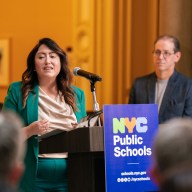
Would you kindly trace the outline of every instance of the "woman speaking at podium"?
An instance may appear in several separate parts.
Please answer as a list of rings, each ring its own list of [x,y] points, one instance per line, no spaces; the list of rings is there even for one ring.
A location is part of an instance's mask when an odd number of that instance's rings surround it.
[[[44,192],[53,191],[55,192],[60,191],[64,192],[68,191],[67,176],[67,153],[39,154],[38,136],[46,133],[55,129],[62,129],[68,131],[73,129],[75,124],[82,118],[86,116],[84,92],[80,89],[71,85],[72,81],[72,74],[69,69],[65,52],[60,48],[58,44],[51,39],[47,38],[39,39],[38,43],[30,52],[27,59],[27,68],[22,76],[22,82],[15,82],[10,85],[3,106],[3,111],[8,109],[17,112],[22,118],[25,125],[23,131],[26,137],[27,145],[27,151],[25,159],[25,163],[26,169],[20,183],[20,190],[26,192]]]

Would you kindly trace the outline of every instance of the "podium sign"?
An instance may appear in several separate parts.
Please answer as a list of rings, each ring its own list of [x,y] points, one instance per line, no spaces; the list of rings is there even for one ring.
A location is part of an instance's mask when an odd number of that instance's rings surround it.
[[[149,170],[152,164],[152,147],[154,135],[156,134],[158,126],[158,110],[156,104],[127,104],[123,105],[104,105],[104,135],[105,157],[106,185],[106,192],[133,192],[156,191],[157,188],[151,179],[149,174]]]

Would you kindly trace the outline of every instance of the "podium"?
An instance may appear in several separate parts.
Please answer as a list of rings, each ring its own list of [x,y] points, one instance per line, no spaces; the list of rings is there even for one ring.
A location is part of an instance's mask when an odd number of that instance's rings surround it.
[[[104,150],[104,134],[103,127],[96,126],[87,128],[89,127],[80,128],[67,132],[61,131],[49,137],[42,139],[39,143],[39,149],[40,153],[51,153],[68,152],[68,168],[69,188],[69,192],[105,192],[105,173]]]

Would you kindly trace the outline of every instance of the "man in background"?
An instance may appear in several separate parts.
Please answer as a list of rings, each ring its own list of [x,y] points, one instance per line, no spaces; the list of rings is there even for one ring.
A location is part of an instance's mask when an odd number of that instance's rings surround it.
[[[192,84],[191,80],[180,73],[175,69],[176,63],[180,60],[181,54],[180,48],[180,44],[179,40],[175,37],[170,35],[164,35],[159,37],[158,37],[154,43],[153,58],[155,72],[142,77],[136,79],[131,90],[129,98],[129,104],[152,104],[154,103],[158,105],[159,121],[160,124],[165,122],[165,121],[175,117],[182,117],[187,116],[192,117]]]
[[[21,122],[20,118],[11,112],[6,112],[2,113],[1,111],[0,116],[0,192],[12,192],[16,191],[17,185],[22,174],[24,169],[24,165],[23,160],[25,152],[25,146],[24,139],[22,134],[21,129],[23,126]]]
[[[154,142],[153,151],[154,161],[154,165],[151,172],[152,177],[159,186],[161,192],[192,192],[192,119],[188,118],[176,118],[166,122],[165,124],[160,125],[159,130],[157,134]]]

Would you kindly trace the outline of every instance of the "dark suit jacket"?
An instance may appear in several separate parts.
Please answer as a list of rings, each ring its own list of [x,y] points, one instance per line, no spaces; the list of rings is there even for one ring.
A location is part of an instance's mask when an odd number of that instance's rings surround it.
[[[175,70],[173,74],[170,78],[167,85],[162,101],[159,111],[159,123],[161,123],[165,122],[165,121],[175,117],[183,117],[185,116],[192,117],[192,80],[186,77],[180,73]],[[155,89],[156,85],[157,77],[155,73],[151,73],[151,74],[138,78],[135,80],[132,88],[130,94],[129,100],[129,104],[150,104],[155,103]]]

